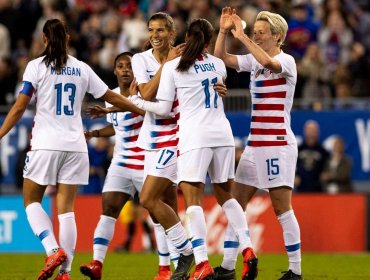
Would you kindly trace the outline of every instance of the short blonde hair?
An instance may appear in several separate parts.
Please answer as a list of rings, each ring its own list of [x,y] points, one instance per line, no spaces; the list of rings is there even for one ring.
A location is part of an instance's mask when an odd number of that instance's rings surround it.
[[[281,15],[274,13],[273,13],[266,11],[261,11],[257,16],[256,21],[260,20],[267,21],[270,25],[270,27],[272,34],[280,34],[280,40],[278,41],[278,45],[280,48],[285,40],[288,29],[288,25],[286,21]]]

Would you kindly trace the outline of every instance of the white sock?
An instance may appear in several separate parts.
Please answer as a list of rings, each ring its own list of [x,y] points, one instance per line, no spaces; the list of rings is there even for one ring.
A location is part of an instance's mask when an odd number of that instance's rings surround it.
[[[193,206],[188,207],[186,211],[187,220],[189,224],[189,229],[191,232],[192,239],[191,243],[192,243],[195,260],[197,265],[200,263],[208,260],[207,250],[206,243],[206,235],[207,231],[205,218],[203,210],[201,206]]]
[[[170,259],[175,269],[177,268],[178,261],[180,256],[180,254],[176,247],[173,245],[171,240],[166,235],[166,239],[169,250],[170,255]]]
[[[70,272],[74,255],[76,245],[77,237],[77,229],[75,220],[75,216],[74,212],[70,212],[58,215],[59,225],[59,240],[61,248],[63,248],[67,255],[67,259],[59,268],[59,273]]]
[[[155,237],[157,245],[157,250],[159,258],[159,265],[162,266],[169,266],[170,264],[170,255],[165,232],[164,228],[160,224],[156,223],[152,223],[154,224],[154,229]]]
[[[300,230],[298,222],[294,214],[294,210],[290,210],[278,216],[278,219],[282,227],[283,231],[283,237],[289,260],[289,269],[296,274],[301,275],[301,251],[300,247],[301,245],[300,234]]]
[[[240,247],[242,251],[248,247],[253,248],[253,246],[250,237],[249,230],[245,214],[242,208],[238,202],[233,198],[226,201],[222,206],[223,209],[227,217],[229,223],[234,230],[237,236],[239,241]]]
[[[190,242],[187,237],[186,232],[181,222],[179,222],[167,230],[166,229],[166,233],[168,238],[175,247],[179,253],[180,253],[187,256],[193,253],[192,247]]]
[[[48,256],[54,253],[59,247],[54,234],[53,229],[52,223],[49,217],[42,207],[40,203],[35,202],[28,205],[25,209],[30,226],[34,233],[40,240]]]
[[[109,244],[113,236],[115,227],[116,219],[112,217],[104,215],[101,215],[98,223],[94,232],[93,251],[94,251],[93,256],[93,260],[97,260],[103,263],[108,249]]]
[[[226,229],[224,237],[224,253],[223,260],[221,266],[226,269],[231,270],[235,269],[237,259],[239,251],[239,242],[235,232],[229,222]]]

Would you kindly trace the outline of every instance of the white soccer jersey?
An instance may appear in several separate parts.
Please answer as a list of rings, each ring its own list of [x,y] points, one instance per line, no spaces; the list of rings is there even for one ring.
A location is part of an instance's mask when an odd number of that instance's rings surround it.
[[[275,58],[281,63],[282,72],[277,74],[265,68],[250,54],[237,56],[239,68],[239,71],[244,71],[251,72],[250,85],[250,89],[252,104],[252,113],[250,133],[248,137],[248,141],[247,145],[254,147],[273,146],[281,146],[296,143],[295,137],[291,129],[291,123],[290,112],[292,107],[297,76],[297,71],[295,62],[293,57],[281,51]]]
[[[139,135],[138,142],[138,146],[147,150],[154,150],[167,147],[175,147],[178,143],[177,132],[178,128],[177,124],[178,114],[178,103],[176,99],[174,101],[172,110],[174,117],[162,117],[150,112],[146,112],[142,128]],[[161,66],[153,55],[153,48],[148,50],[134,55],[132,59],[132,66],[134,74],[138,84],[148,83]]]
[[[137,141],[140,130],[143,123],[143,117],[137,113],[127,112],[115,112],[107,115],[107,121],[112,123],[113,127],[115,131],[115,141],[114,152],[112,160],[112,166],[117,166],[140,170],[144,170],[144,155],[145,151],[137,146]],[[120,95],[120,90],[119,87],[113,90],[113,91]],[[108,107],[113,106],[107,102],[106,105]]]
[[[36,113],[32,131],[31,146],[31,150],[53,150],[79,152],[87,152],[87,147],[85,138],[83,132],[83,128],[81,116],[81,106],[86,92],[92,94],[95,98],[99,98],[105,94],[108,89],[108,87],[94,72],[88,65],[69,55],[67,62],[60,72],[56,71],[55,67],[51,66],[47,67],[42,61],[43,57],[38,58],[29,62],[27,66],[23,77],[24,89],[32,86],[33,90],[27,92],[23,89],[22,93],[29,94],[35,93],[36,99]]]
[[[178,147],[180,154],[195,149],[211,147],[234,146],[234,141],[230,124],[225,115],[223,103],[222,99],[213,88],[216,83],[222,83],[226,76],[226,68],[222,60],[211,55],[205,55],[199,57],[193,66],[191,66],[187,72],[178,72],[176,68],[179,62],[180,57],[166,63],[162,70],[161,78],[157,96],[159,100],[173,101],[177,95],[179,106],[179,111],[180,115],[179,122],[179,143]]]

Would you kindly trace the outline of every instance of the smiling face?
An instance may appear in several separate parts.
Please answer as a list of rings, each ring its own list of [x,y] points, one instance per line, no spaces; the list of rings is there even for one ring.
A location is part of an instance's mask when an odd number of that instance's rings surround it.
[[[148,28],[148,32],[149,40],[154,50],[161,52],[169,49],[174,38],[174,31],[170,30],[167,26],[165,20],[159,19],[155,19],[157,20],[151,20],[149,23]]]
[[[131,65],[131,57],[127,55],[121,55],[116,62],[114,70],[114,74],[115,74],[118,80],[119,84],[123,84],[125,87],[129,87],[133,79],[133,73]]]
[[[278,41],[281,35],[277,34],[272,34],[271,30],[270,25],[267,21],[263,20],[257,20],[254,25],[253,36],[253,41],[258,45],[265,51],[269,54],[277,48],[279,49],[278,45]]]

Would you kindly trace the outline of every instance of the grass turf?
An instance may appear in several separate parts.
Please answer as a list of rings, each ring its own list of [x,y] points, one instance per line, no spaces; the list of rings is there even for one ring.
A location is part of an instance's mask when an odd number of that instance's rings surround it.
[[[339,280],[366,280],[370,279],[370,254],[304,254],[302,258],[304,279],[307,280],[320,280],[324,279]],[[103,279],[116,280],[152,280],[156,272],[158,260],[155,254],[129,254],[109,253],[104,264]],[[0,254],[0,280],[21,280],[35,279],[43,266],[44,255],[38,254]],[[281,275],[281,271],[287,269],[287,255],[259,254],[259,274],[258,279],[263,280],[277,280]],[[74,259],[72,270],[72,279],[88,279],[79,273],[79,265],[83,263],[88,263],[91,259],[91,254],[87,254],[77,253]],[[218,266],[222,258],[220,255],[212,255],[209,260],[213,266]],[[241,270],[242,264],[239,258],[237,268],[237,279],[240,279]],[[55,279],[56,271],[53,277],[49,279]]]

